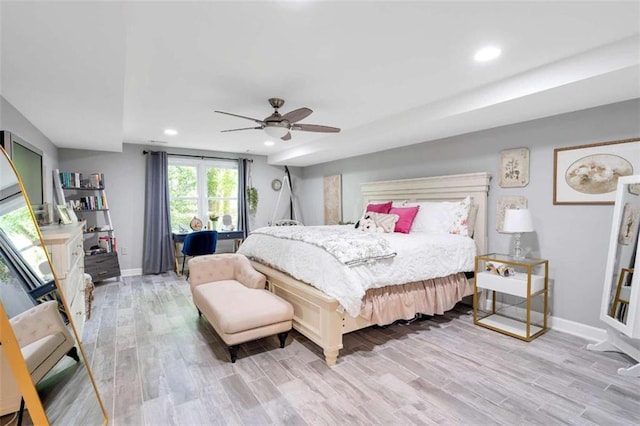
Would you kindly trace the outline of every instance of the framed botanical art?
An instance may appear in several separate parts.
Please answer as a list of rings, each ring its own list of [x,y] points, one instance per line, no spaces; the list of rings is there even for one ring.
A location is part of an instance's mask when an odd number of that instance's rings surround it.
[[[499,169],[499,185],[504,188],[517,187],[525,187],[529,182],[529,166],[530,162],[529,157],[529,152],[528,148],[520,148],[516,149],[504,150],[500,152]]]
[[[626,203],[624,207],[618,238],[619,244],[628,245],[635,240],[637,235],[638,225],[640,221],[640,207],[632,205],[631,203]]]
[[[553,204],[614,204],[618,178],[640,173],[640,138],[554,149],[554,179]]]

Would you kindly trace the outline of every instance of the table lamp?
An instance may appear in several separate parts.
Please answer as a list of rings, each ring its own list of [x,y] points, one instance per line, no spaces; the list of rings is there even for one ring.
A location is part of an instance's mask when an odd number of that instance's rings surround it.
[[[507,209],[505,212],[503,231],[507,233],[514,233],[515,243],[513,256],[515,260],[520,260],[524,259],[520,245],[521,241],[521,233],[526,232],[533,232],[532,219],[530,211],[527,209]]]

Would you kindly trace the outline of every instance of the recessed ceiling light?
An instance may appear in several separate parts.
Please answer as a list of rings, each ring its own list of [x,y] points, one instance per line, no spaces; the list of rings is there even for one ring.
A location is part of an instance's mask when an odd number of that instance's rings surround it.
[[[493,46],[486,46],[476,52],[474,56],[474,60],[479,62],[483,62],[492,60],[498,57],[501,53],[501,49],[497,47]]]
[[[264,142],[264,145],[267,146],[273,146],[275,143],[272,141],[268,140]]]
[[[165,135],[174,136],[178,134],[177,130],[173,129],[165,129],[164,132]]]

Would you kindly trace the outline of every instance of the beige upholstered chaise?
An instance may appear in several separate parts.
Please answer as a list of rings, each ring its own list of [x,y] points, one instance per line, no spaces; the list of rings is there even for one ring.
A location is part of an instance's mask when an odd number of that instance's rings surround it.
[[[203,314],[228,347],[232,362],[236,361],[239,344],[249,341],[277,334],[280,341],[280,347],[283,349],[288,332],[292,329],[293,307],[287,302],[265,289],[266,283],[265,276],[254,270],[247,258],[239,254],[219,254],[199,256],[189,260],[189,281],[195,304],[201,316]]]
[[[79,357],[75,344],[75,340],[61,318],[56,301],[49,301],[38,305],[10,319],[11,325],[34,383],[38,383],[66,354],[79,363]],[[4,414],[17,411],[21,401],[21,395],[12,374],[8,374],[9,367],[3,353],[0,365],[2,380],[0,391],[0,414]]]

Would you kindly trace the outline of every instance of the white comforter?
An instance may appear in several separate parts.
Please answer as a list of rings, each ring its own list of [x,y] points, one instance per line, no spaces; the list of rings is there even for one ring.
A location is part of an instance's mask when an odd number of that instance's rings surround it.
[[[394,233],[382,234],[389,242],[392,249],[398,255],[389,259],[382,259],[373,263],[348,267],[320,247],[299,241],[285,240],[262,234],[250,234],[237,252],[251,258],[269,264],[299,280],[312,285],[338,300],[349,315],[356,317],[360,311],[362,298],[368,289],[441,277],[474,269],[475,243],[471,238],[457,235],[416,233],[410,234]],[[346,232],[361,232],[346,224],[339,227]]]

